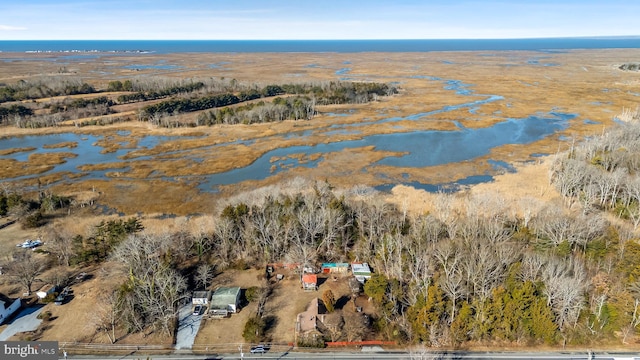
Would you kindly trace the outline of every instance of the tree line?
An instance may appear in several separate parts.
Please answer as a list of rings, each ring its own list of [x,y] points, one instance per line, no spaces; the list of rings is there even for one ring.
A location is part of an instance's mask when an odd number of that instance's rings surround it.
[[[620,238],[615,228],[596,217],[577,220],[585,230],[571,239],[584,245],[567,250],[563,243],[570,241],[546,226],[547,220],[558,213],[558,206],[538,204],[532,198],[522,202],[518,212],[527,213],[528,224],[496,194],[465,196],[438,194],[433,214],[413,216],[387,203],[372,189],[358,188],[345,193],[332,190],[329,185],[315,183],[311,192],[295,192],[273,188],[239,198],[224,208],[214,222],[215,228],[209,247],[216,255],[216,262],[223,267],[242,261],[258,264],[278,262],[316,263],[360,259],[373,265],[376,275],[365,284],[364,292],[372,298],[379,310],[372,324],[380,337],[403,342],[428,344],[432,346],[459,345],[467,342],[556,343],[578,343],[589,341],[595,336],[611,337],[635,323],[634,302],[616,302],[609,304],[609,310],[620,315],[614,320],[589,304],[593,276],[612,278],[634,269],[622,264],[639,255],[635,252],[623,253],[618,264]],[[614,262],[607,272],[596,267],[606,259]]]
[[[194,82],[181,85],[174,85],[168,88],[145,91],[140,91],[129,94],[124,94],[117,97],[117,100],[120,104],[153,100],[180,94],[193,92],[205,88],[205,84],[202,82]],[[131,91],[126,89],[131,89],[132,87],[130,82],[128,87],[126,80],[124,85],[118,81],[114,82],[120,86],[114,86],[110,81],[108,89],[122,89],[116,91]]]
[[[329,82],[321,86],[317,84],[299,84],[267,85],[259,91],[255,89],[240,92],[240,94],[228,93],[192,98],[176,98],[143,107],[139,115],[140,119],[150,121],[155,124],[167,126],[189,126],[208,125],[224,123],[249,123],[280,121],[287,119],[311,119],[315,113],[315,104],[326,104],[364,103],[374,100],[381,96],[393,94],[397,92],[396,88],[380,83]],[[290,100],[278,98],[269,104],[262,102],[257,105],[249,105],[236,109],[218,109],[206,113],[200,114],[194,123],[186,124],[171,120],[166,117],[182,113],[223,107],[265,97],[270,97],[284,94],[301,95]]]
[[[0,103],[14,101],[19,101],[64,95],[87,94],[96,92],[96,89],[91,85],[82,81],[81,79],[66,76],[64,77],[44,77],[27,80],[21,80],[14,84],[6,84],[0,85]]]
[[[566,200],[568,206],[579,203],[584,213],[590,213],[602,210],[609,212],[620,218],[628,220],[633,224],[633,229],[637,230],[640,223],[640,179],[637,175],[640,170],[640,114],[638,110],[634,111],[627,110],[621,115],[618,123],[601,136],[592,137],[577,145],[572,147],[569,152],[557,155],[551,170],[551,179]]]
[[[209,112],[201,113],[198,117],[198,122],[207,125],[226,123],[227,124],[234,124],[241,123],[246,124],[270,122],[289,120],[311,120],[316,113],[315,104],[315,99],[299,96],[283,98],[277,97],[271,102],[266,102],[262,101],[239,107],[223,109],[215,109]]]
[[[41,105],[34,103],[27,106],[15,104],[0,107],[0,123],[12,125],[23,128],[35,128],[56,126],[63,121],[113,114],[112,105],[153,100],[172,97],[156,104],[144,106],[139,110],[138,118],[164,127],[210,125],[224,123],[234,124],[279,121],[287,119],[311,119],[316,112],[315,105],[366,103],[379,97],[397,93],[397,88],[381,83],[323,82],[261,85],[257,83],[245,84],[232,79],[191,79],[138,78],[123,81],[117,80],[108,82],[107,91],[126,91],[131,93],[119,95],[115,101],[105,96],[89,99],[66,99]],[[16,84],[0,87],[0,93],[4,91],[6,101],[41,98],[51,96],[98,92],[93,87],[74,78],[51,77],[27,82],[22,80]],[[220,109],[231,105],[267,97],[280,95],[296,95],[293,100],[277,99],[271,103],[262,102],[258,105],[248,105],[239,109]],[[198,116],[195,121],[186,123],[172,116],[206,109],[217,109]],[[15,95],[26,91],[29,95]],[[117,117],[108,121],[121,121]]]
[[[4,123],[9,121],[12,118],[18,117],[21,118],[25,117],[32,116],[34,113],[32,109],[21,105],[13,104],[7,107],[0,106],[0,123]]]

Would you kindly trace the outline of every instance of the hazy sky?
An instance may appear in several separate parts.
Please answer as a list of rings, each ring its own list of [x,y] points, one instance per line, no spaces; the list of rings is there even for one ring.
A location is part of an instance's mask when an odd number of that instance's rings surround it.
[[[505,38],[640,35],[640,1],[632,0],[414,0],[319,0],[315,1],[301,0],[184,0],[180,1],[160,0],[3,0],[0,5],[0,40],[77,39],[356,39],[398,39]]]

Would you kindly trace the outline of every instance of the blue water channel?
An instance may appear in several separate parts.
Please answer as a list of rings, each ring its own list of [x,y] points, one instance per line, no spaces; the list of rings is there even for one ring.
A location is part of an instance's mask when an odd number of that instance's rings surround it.
[[[493,148],[508,144],[528,144],[542,139],[556,132],[564,130],[577,115],[551,111],[545,114],[537,114],[521,119],[508,119],[485,128],[467,128],[454,119],[458,129],[451,131],[440,131],[428,130],[366,136],[356,140],[336,141],[313,145],[281,147],[265,153],[248,166],[220,173],[191,177],[192,181],[197,181],[202,191],[217,191],[219,186],[239,183],[248,180],[261,180],[295,167],[317,167],[324,154],[362,147],[373,146],[376,151],[393,152],[403,155],[387,157],[358,169],[342,169],[341,176],[357,176],[361,171],[379,174],[375,167],[380,165],[404,168],[419,168],[471,160],[489,154]],[[1,156],[0,159],[13,159],[19,162],[26,162],[32,153],[65,152],[76,154],[46,173],[50,174],[60,172],[83,173],[82,179],[107,179],[106,173],[117,168],[121,173],[120,179],[126,179],[126,172],[131,162],[152,159],[158,160],[170,155],[178,155],[182,159],[202,162],[202,151],[221,151],[224,146],[241,143],[251,146],[254,140],[230,142],[202,147],[192,150],[182,150],[156,155],[134,156],[137,150],[152,149],[159,144],[170,140],[187,139],[186,137],[146,136],[136,139],[134,148],[122,143],[123,147],[107,154],[97,143],[104,136],[67,133],[37,136],[29,136],[0,139],[0,150],[19,148],[36,148]],[[326,136],[329,142],[336,135],[346,134],[359,135],[358,127],[381,123],[428,120],[430,116],[466,108],[474,111],[484,104],[503,100],[502,96],[474,94],[471,84],[428,76],[413,77],[442,82],[445,89],[459,95],[476,99],[455,105],[448,105],[435,110],[413,114],[403,117],[392,117],[352,124],[331,125],[323,128],[261,138],[261,141],[309,137],[315,134]],[[432,191],[442,188],[443,184],[421,184],[412,182],[407,178],[393,179],[379,173],[381,182],[388,184],[381,187],[402,183]],[[113,168],[107,170],[83,172],[78,169],[81,165],[113,163]],[[458,184],[491,181],[491,174],[479,174],[457,181]],[[49,149],[44,147],[71,141],[78,146]],[[506,163],[495,161],[490,165],[511,171]],[[6,180],[21,180],[25,178],[36,178],[44,174],[39,174]],[[173,180],[154,173],[151,177]],[[131,160],[122,160],[126,154]],[[127,133],[117,133],[126,138]],[[451,184],[444,184],[451,188]]]
[[[532,116],[522,119],[509,119],[487,128],[467,129],[456,131],[416,131],[408,133],[384,134],[368,136],[358,140],[345,141],[306,146],[295,146],[276,149],[268,152],[246,167],[207,176],[207,180],[200,184],[200,190],[209,191],[220,185],[228,185],[247,180],[261,180],[279,171],[272,171],[273,168],[279,169],[291,164],[292,159],[287,159],[285,163],[281,161],[272,162],[272,158],[283,158],[295,154],[313,155],[341,151],[347,149],[374,146],[377,151],[405,152],[408,154],[397,157],[387,157],[364,168],[366,169],[378,165],[409,168],[418,168],[465,161],[489,154],[492,148],[508,144],[527,144],[540,140],[553,133],[567,128],[571,119],[576,118],[575,114],[551,113],[544,116]],[[296,165],[304,167],[315,167],[322,158]],[[482,176],[481,181],[490,181],[491,177]],[[399,178],[397,183],[404,183]]]

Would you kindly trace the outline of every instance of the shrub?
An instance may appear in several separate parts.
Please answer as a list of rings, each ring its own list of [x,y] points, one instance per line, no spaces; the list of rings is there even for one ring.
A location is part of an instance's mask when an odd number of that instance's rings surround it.
[[[243,338],[247,341],[253,343],[260,342],[264,335],[266,325],[264,320],[258,316],[254,316],[249,318],[245,324],[243,331]]]
[[[53,292],[55,293],[47,294],[44,298],[40,300],[43,303],[53,303],[56,298],[58,294],[57,292]],[[39,318],[45,313],[42,313],[38,315],[38,319]]]
[[[308,337],[303,337],[299,338],[297,342],[297,346],[302,347],[321,348],[325,348],[326,346],[325,342],[323,338],[318,336],[314,337],[306,336]]]
[[[335,297],[333,293],[329,288],[328,290],[324,291],[322,297],[323,302],[328,312],[331,313],[335,310],[335,304],[336,302]]]
[[[52,315],[53,314],[49,311],[46,311],[41,313],[36,317],[44,321],[48,321],[51,319]]]
[[[44,220],[43,215],[41,211],[37,211],[32,214],[27,216],[23,219],[22,224],[23,228],[27,229],[36,228],[42,225]]]
[[[261,294],[261,288],[260,288],[256,286],[253,286],[245,290],[245,297],[248,302],[251,302],[255,301],[259,299]]]

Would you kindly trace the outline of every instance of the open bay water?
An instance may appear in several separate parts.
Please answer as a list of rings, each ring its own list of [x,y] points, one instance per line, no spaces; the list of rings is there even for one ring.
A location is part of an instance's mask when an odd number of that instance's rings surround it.
[[[622,37],[543,38],[515,39],[436,39],[410,40],[28,40],[24,41],[4,40],[0,41],[0,52],[131,52],[164,54],[169,53],[187,53],[191,52],[208,53],[295,52],[336,52],[340,53],[359,52],[420,52],[443,51],[472,51],[529,50],[547,52],[576,49],[640,48],[640,36]]]

